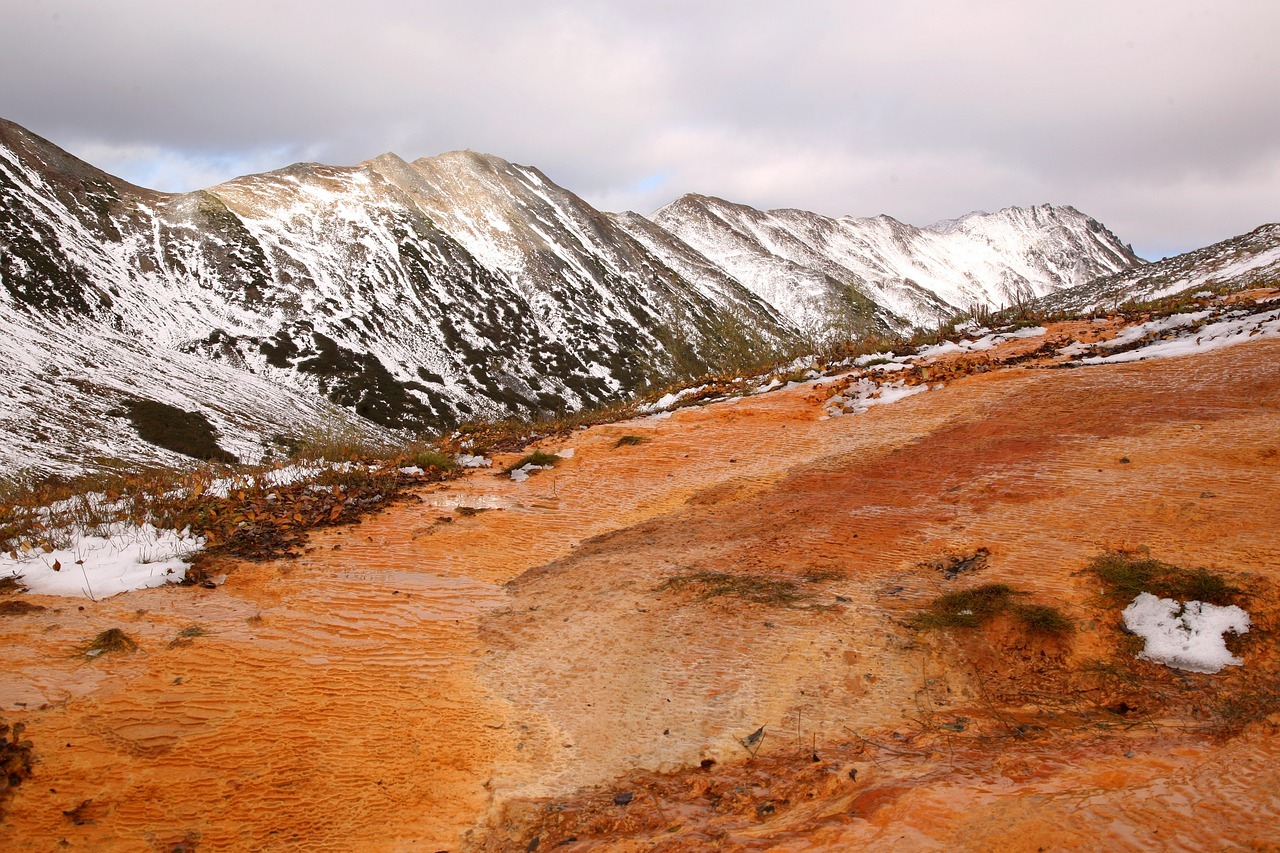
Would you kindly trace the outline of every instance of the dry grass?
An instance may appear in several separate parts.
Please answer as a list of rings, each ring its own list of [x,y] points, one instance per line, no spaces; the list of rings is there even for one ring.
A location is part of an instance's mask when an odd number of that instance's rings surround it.
[[[656,591],[693,592],[695,601],[705,601],[725,597],[730,597],[758,604],[779,607],[796,607],[811,601],[812,595],[804,590],[794,581],[747,574],[736,574],[704,571],[670,577],[658,587]]]
[[[428,445],[406,445],[380,463],[371,461],[314,467],[303,481],[280,485],[263,482],[274,469],[269,466],[240,467],[206,466],[185,470],[149,470],[130,475],[87,475],[71,480],[49,480],[11,491],[0,505],[0,549],[13,555],[68,547],[76,535],[90,534],[110,538],[113,526],[151,524],[160,529],[187,530],[206,539],[206,552],[221,552],[254,560],[293,554],[312,528],[350,523],[403,497],[412,485],[445,479],[455,474],[452,456]],[[414,464],[425,472],[420,475],[406,475],[398,468]],[[231,484],[214,491],[215,481]]]

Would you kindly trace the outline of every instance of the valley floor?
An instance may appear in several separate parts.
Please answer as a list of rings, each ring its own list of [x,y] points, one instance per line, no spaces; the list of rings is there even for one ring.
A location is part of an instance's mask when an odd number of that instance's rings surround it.
[[[298,560],[229,566],[224,587],[146,589],[97,602],[24,595],[47,610],[0,616],[0,709],[35,743],[36,773],[9,799],[0,829],[0,849],[491,850],[1280,849],[1280,666],[1274,644],[1280,575],[1280,340],[1262,339],[1199,355],[1059,370],[1028,361],[969,375],[975,361],[1041,346],[1034,338],[937,366],[947,384],[860,414],[825,416],[837,379],[583,431],[543,448],[574,455],[520,484],[485,470],[436,487],[357,526],[318,531]],[[1206,676],[1136,660],[1088,565],[1102,553],[1142,549],[1166,563],[1220,569],[1248,589],[1255,630],[1233,646],[1245,664]],[[1000,620],[980,629],[922,630],[911,620],[944,591],[998,581],[1073,618],[1075,633],[1045,637]],[[142,646],[134,655],[75,656],[77,644],[111,626],[126,629]]]

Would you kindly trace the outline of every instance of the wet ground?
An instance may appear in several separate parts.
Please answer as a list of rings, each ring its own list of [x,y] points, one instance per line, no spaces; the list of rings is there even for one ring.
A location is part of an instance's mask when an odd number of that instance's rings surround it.
[[[151,589],[96,602],[29,597],[49,610],[0,617],[0,709],[36,743],[37,772],[11,799],[0,829],[0,848],[22,850],[282,849],[319,850],[851,849],[1278,849],[1280,791],[1269,681],[1276,657],[1269,641],[1241,645],[1246,666],[1215,676],[1185,676],[1132,658],[1086,566],[1104,551],[1142,548],[1172,564],[1213,567],[1252,585],[1261,627],[1269,627],[1280,570],[1280,342],[1260,340],[1201,356],[1091,368],[948,370],[946,386],[858,415],[822,418],[834,381],[579,432],[543,447],[574,456],[520,484],[482,470],[354,526],[317,532],[299,560],[230,566],[224,587]],[[910,619],[943,591],[978,582],[1005,582],[1076,620],[1069,638],[1034,637],[1002,623],[963,636],[913,628]],[[130,632],[142,651],[86,660],[75,647],[110,626]]]

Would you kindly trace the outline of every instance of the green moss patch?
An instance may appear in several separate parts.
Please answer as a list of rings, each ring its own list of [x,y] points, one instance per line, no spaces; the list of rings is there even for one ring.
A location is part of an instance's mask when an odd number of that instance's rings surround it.
[[[124,402],[125,413],[140,437],[144,440],[159,447],[200,460],[234,464],[240,460],[218,445],[216,430],[204,415],[198,412],[188,412],[174,406],[148,399],[129,399]]]
[[[1119,602],[1129,602],[1142,592],[1181,601],[1198,601],[1224,606],[1241,603],[1246,596],[1243,590],[1221,574],[1202,568],[1189,569],[1162,562],[1145,555],[1121,552],[1110,552],[1097,557],[1086,570],[1100,579],[1105,586],[1107,596]]]

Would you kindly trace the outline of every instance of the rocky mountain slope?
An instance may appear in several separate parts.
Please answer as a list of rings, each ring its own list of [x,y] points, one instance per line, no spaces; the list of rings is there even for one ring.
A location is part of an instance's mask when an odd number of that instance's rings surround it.
[[[1074,313],[1115,308],[1129,301],[1150,301],[1196,289],[1238,290],[1256,286],[1273,286],[1280,277],[1280,224],[1268,224],[1249,232],[1191,252],[1094,280],[1084,284],[1051,293],[1038,300],[1036,305],[1044,310]]]
[[[877,322],[900,330],[909,325],[930,325],[976,305],[1007,306],[1141,264],[1134,252],[1105,227],[1071,207],[1009,208],[993,214],[976,213],[921,229],[887,217],[833,219],[803,210],[760,210],[705,196],[687,195],[654,213],[652,220],[708,258],[774,306],[801,329],[858,330],[858,306],[873,306],[870,312]]]
[[[138,445],[128,426],[106,415],[127,394],[170,398],[181,408],[201,411],[233,444],[255,445],[276,432],[297,432],[296,401],[343,428],[442,428],[472,417],[559,411],[614,400],[663,377],[693,373],[790,344],[796,334],[754,295],[722,276],[696,288],[578,199],[531,171],[491,158],[461,153],[410,165],[390,155],[347,169],[304,164],[183,195],[152,192],[112,178],[11,123],[0,124],[0,297],[10,331],[2,345],[9,359],[0,391],[11,399],[0,431],[36,441],[48,433],[31,423],[59,423],[58,434],[88,433],[88,444],[114,448],[110,456],[138,459],[166,456]],[[86,381],[86,373],[60,342],[66,336],[97,352],[94,364],[126,379],[130,390],[52,382],[54,374]],[[0,465],[54,469],[64,446],[41,454],[30,442],[6,439]],[[174,372],[226,390],[223,394],[184,394],[166,379]],[[475,211],[482,221],[519,229],[507,239],[465,225]]]
[[[1138,263],[1107,229],[1069,208],[1013,209],[921,230],[888,219],[834,220],[801,211],[763,211],[689,195],[652,216],[601,213],[536,170],[473,152],[455,152],[409,162],[389,153],[353,167],[301,164],[190,193],[170,194],[139,188],[100,171],[12,123],[0,121],[0,296],[6,326],[0,392],[9,402],[0,418],[0,470],[57,470],[122,461],[171,461],[170,454],[142,443],[119,411],[133,399],[157,400],[203,417],[243,459],[252,459],[277,435],[294,435],[303,427],[367,431],[442,429],[471,418],[564,411],[620,399],[652,383],[755,360],[830,334],[853,336],[925,323],[972,303],[1045,292]]]

